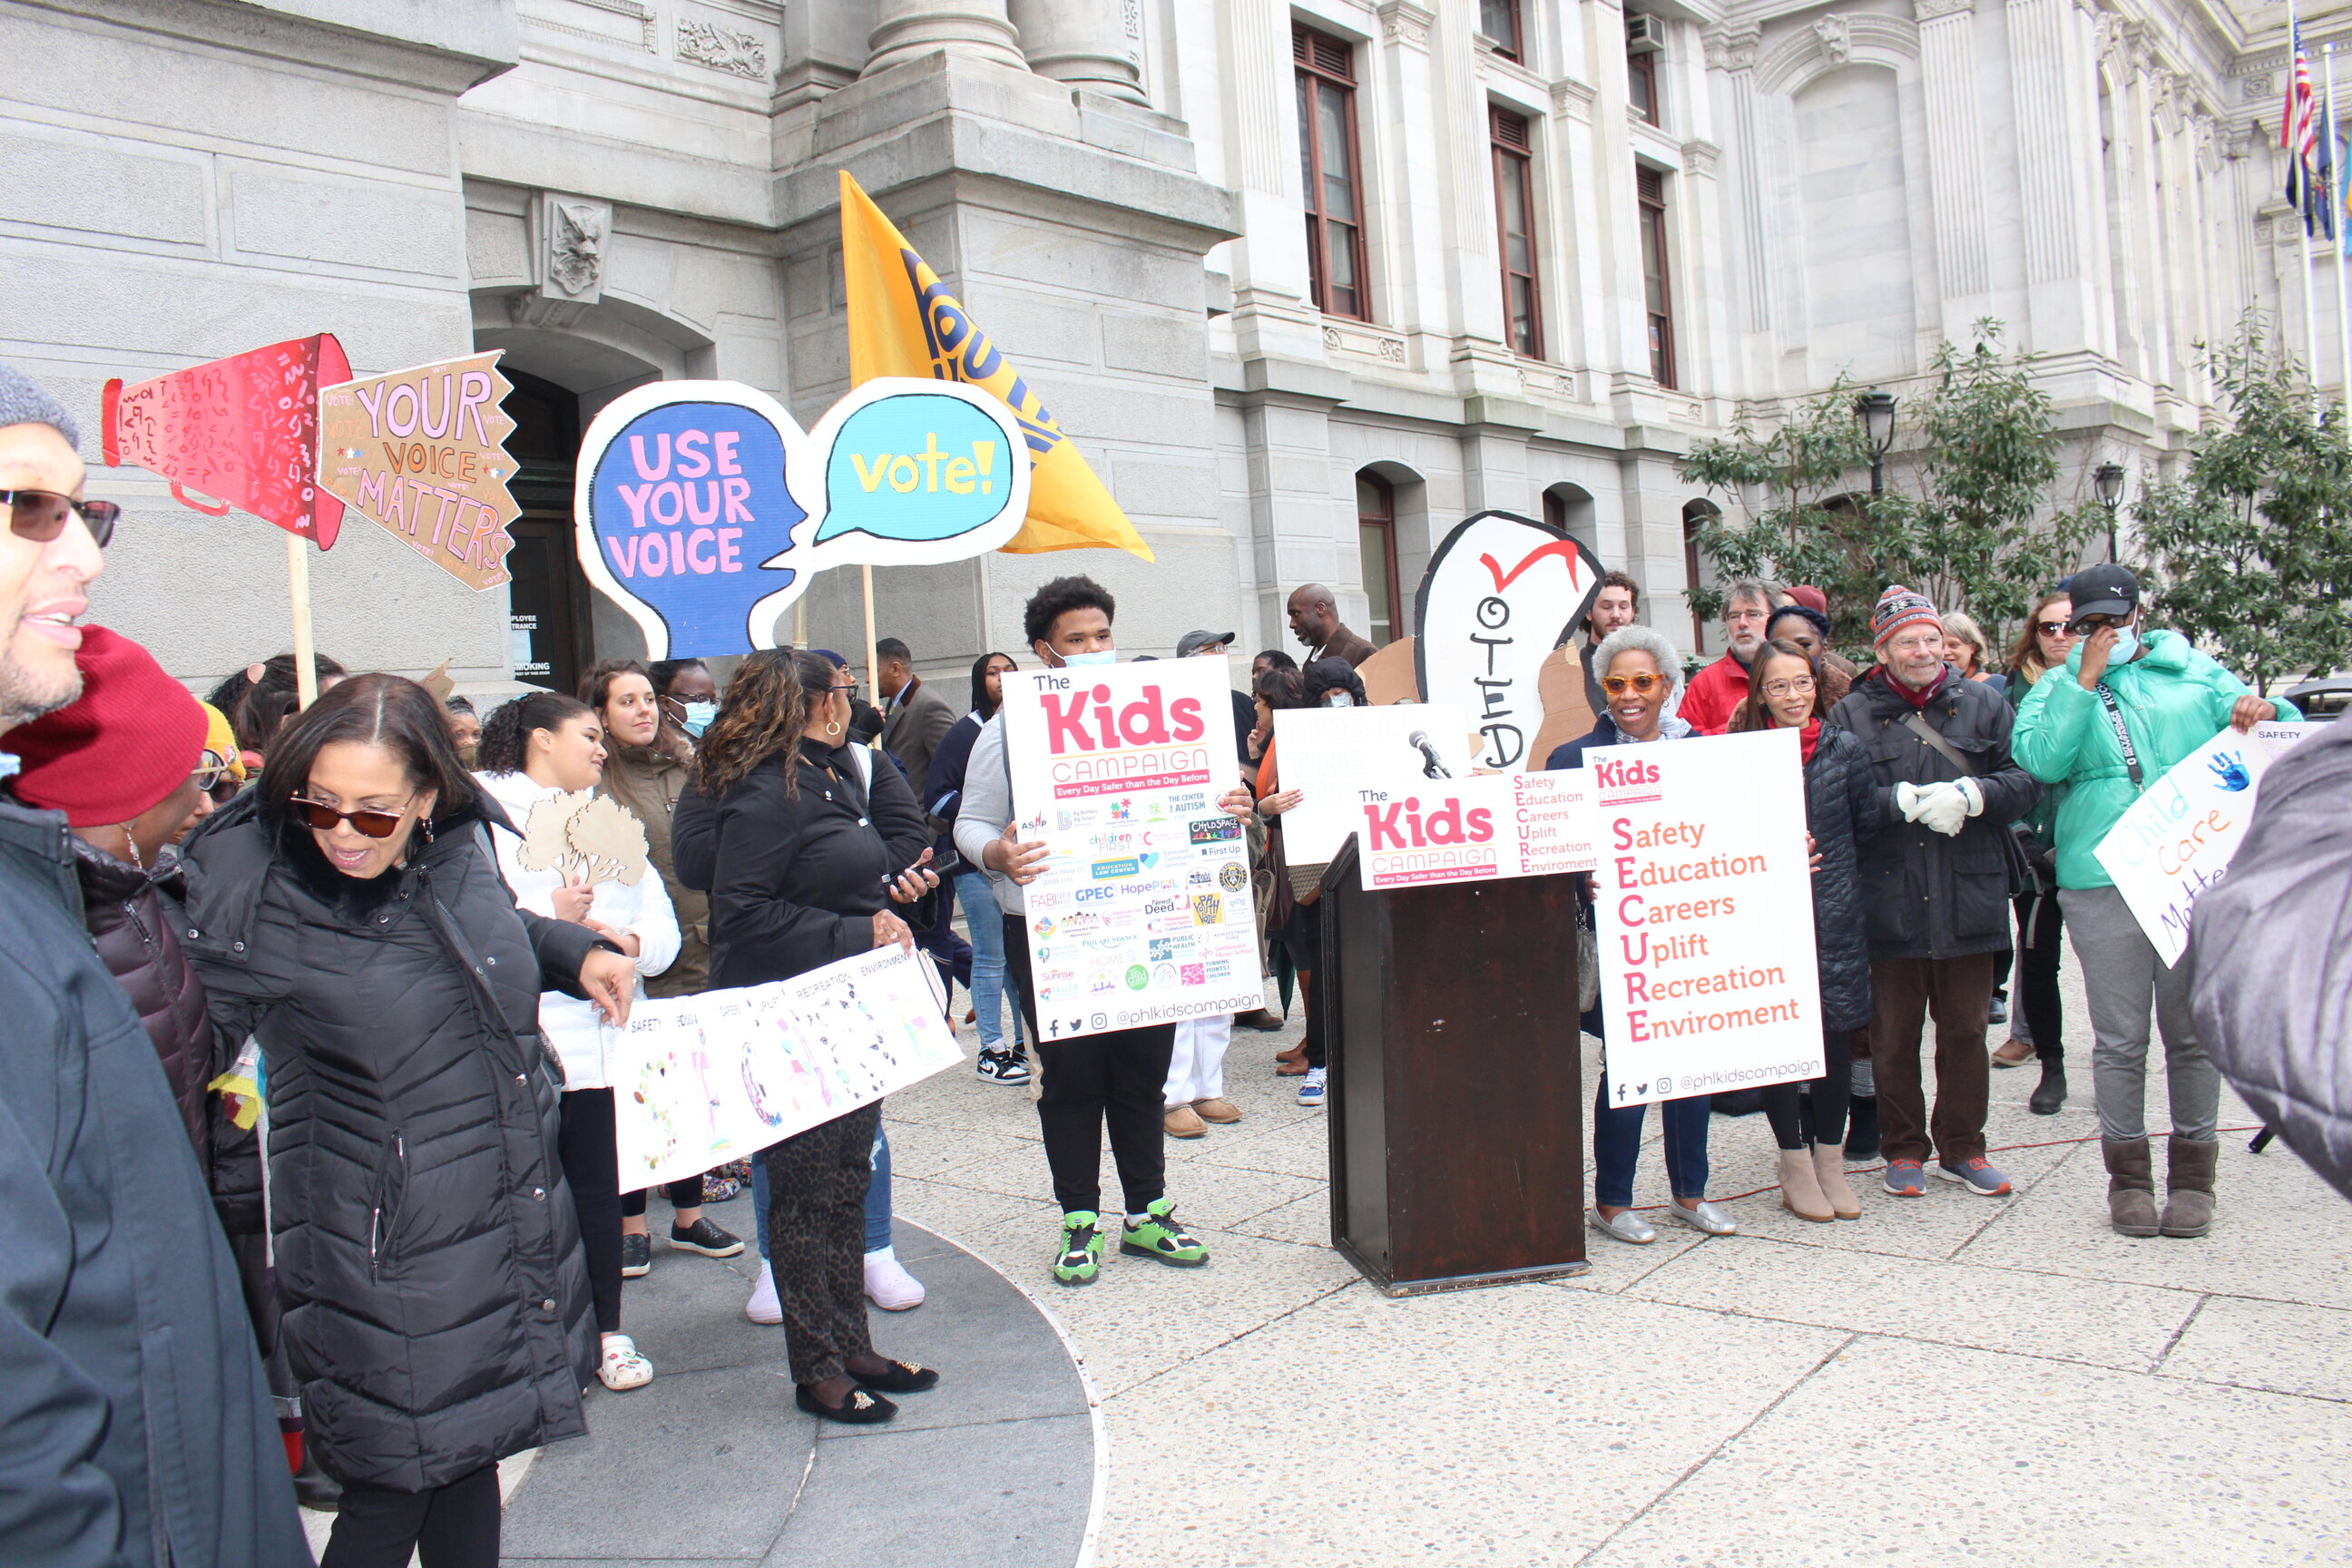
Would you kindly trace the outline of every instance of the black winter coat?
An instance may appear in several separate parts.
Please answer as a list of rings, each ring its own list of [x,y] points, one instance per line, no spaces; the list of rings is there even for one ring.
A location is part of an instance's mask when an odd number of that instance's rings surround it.
[[[236,1269],[154,1048],[121,989],[91,950],[63,816],[0,802],[0,1558],[14,1563],[307,1568],[310,1561],[272,1406]]]
[[[1870,1024],[1873,1010],[1868,940],[1859,866],[1862,852],[1882,829],[1881,807],[1869,755],[1855,736],[1824,722],[1804,772],[1808,828],[1821,859],[1811,879],[1823,1026],[1830,1030],[1852,1030]]]
[[[232,1037],[257,1036],[268,1068],[270,1197],[284,1341],[302,1395],[310,1447],[331,1476],[410,1492],[445,1485],[499,1458],[585,1431],[581,1393],[598,1359],[579,1225],[557,1158],[558,1079],[537,1030],[541,990],[581,995],[577,972],[597,940],[586,928],[520,911],[483,846],[480,821],[469,815],[441,822],[437,840],[413,839],[407,866],[362,883],[331,870],[303,830],[273,842],[248,794],[201,826],[182,852],[189,882],[187,949],[205,981],[215,1018]]]
[[[794,976],[874,947],[872,915],[887,907],[888,879],[910,867],[931,843],[927,822],[904,775],[877,757],[873,759],[871,797],[848,751],[803,741],[791,756],[772,758],[736,783],[712,815],[705,863],[692,866],[684,846],[676,847],[682,878],[694,868],[712,873],[713,984],[727,986],[751,985]],[[793,767],[796,790],[787,794],[785,767]],[[707,849],[698,831],[697,851]]]
[[[1860,869],[1872,957],[1943,959],[2006,950],[2011,945],[2010,897],[2025,882],[2022,860],[2008,827],[2038,800],[2041,787],[2011,756],[2011,710],[2002,695],[1947,668],[1946,680],[1921,717],[1971,763],[1963,774],[1903,722],[1914,709],[1888,685],[1881,666],[1864,676],[1831,713],[1829,722],[1854,733],[1870,757],[1877,787],[1883,829],[1861,856]],[[1896,784],[1955,782],[1963,775],[1975,779],[1984,796],[1983,811],[1950,837],[1905,819],[1895,799]]]

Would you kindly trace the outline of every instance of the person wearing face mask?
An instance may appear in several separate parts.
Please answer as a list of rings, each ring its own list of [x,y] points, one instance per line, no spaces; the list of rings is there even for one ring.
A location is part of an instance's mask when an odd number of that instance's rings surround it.
[[[2063,912],[2058,900],[2053,824],[2064,785],[2053,784],[2012,829],[2029,869],[2029,885],[2015,897],[2017,1005],[2010,1011],[2011,1037],[1990,1055],[1995,1069],[2013,1068],[2038,1058],[2042,1079],[2029,1100],[2031,1113],[2053,1116],[2063,1105],[2067,1092],[2063,1047],[2063,1016],[2059,980],[2063,946]],[[2015,714],[2034,685],[2052,669],[2064,666],[2074,646],[2071,594],[2063,588],[2042,595],[2034,603],[2007,665],[2004,692]]]
[[[716,715],[718,692],[715,683],[700,658],[654,661],[646,669],[647,677],[656,693],[665,724],[690,740],[698,740]]]
[[[2078,572],[2071,581],[2071,629],[2080,637],[2063,662],[2037,679],[2017,711],[2016,755],[2030,773],[2064,791],[2053,822],[2058,897],[2082,970],[2094,1034],[2093,1079],[2109,1184],[2110,1224],[2120,1235],[2201,1237],[2210,1231],[2218,1157],[2219,1075],[2198,1038],[2192,1010],[2190,964],[2165,965],[2095,854],[2097,846],[2137,797],[2185,757],[2228,727],[2242,731],[2276,718],[2301,719],[2293,704],[2262,699],[2177,632],[2142,630],[2141,587],[2127,568],[2106,563]],[[2160,1213],[2155,1202],[2152,1153],[2144,1116],[2151,1005],[2164,1042],[2172,1134],[2167,1142],[2168,1195]]]
[[[1935,1174],[1982,1197],[2007,1196],[2011,1184],[1986,1157],[1989,1070],[1984,1039],[1997,955],[2009,948],[2010,898],[2023,875],[2008,827],[2037,800],[2040,787],[2011,757],[2011,712],[2001,694],[1964,678],[1945,661],[1942,619],[1928,599],[1897,584],[1880,595],[1871,623],[1879,662],[1831,712],[1829,721],[1856,735],[1872,759],[1883,826],[1861,859],[1872,962],[1872,1065],[1886,1165],[1882,1184],[1895,1197],[1923,1197],[1928,1154],[1936,1155]],[[1937,1096],[1931,1121],[1925,1100],[1920,1061],[1921,1031],[1933,1016]]]
[[[216,1026],[230,1039],[257,1038],[267,1073],[269,1214],[286,1345],[319,1464],[344,1488],[323,1568],[422,1560],[425,1568],[484,1568],[497,1562],[500,1523],[497,1460],[585,1432],[581,1393],[599,1362],[578,1219],[559,1157],[558,1087],[541,1037],[542,991],[586,998],[614,1026],[627,1019],[635,964],[589,926],[519,909],[484,841],[483,825],[511,827],[500,807],[458,763],[441,704],[414,680],[370,673],[341,682],[286,727],[257,785],[215,814],[183,847],[188,881],[186,942]]]
[[[1310,661],[1303,670],[1308,706],[1341,708],[1366,706],[1368,701],[1361,679],[1353,667],[1342,658],[1327,658]]]
[[[1798,731],[1812,859],[1811,895],[1824,1037],[1824,1075],[1812,1080],[1771,1085],[1761,1091],[1763,1107],[1779,1147],[1782,1205],[1802,1220],[1859,1220],[1862,1209],[1844,1175],[1843,1146],[1851,1091],[1853,1036],[1871,1022],[1870,960],[1858,867],[1859,852],[1879,831],[1879,806],[1869,757],[1854,736],[1831,722],[1822,665],[1814,654],[1792,640],[1767,641],[1752,668],[1752,689],[1735,732],[1785,728]]]
[[[646,834],[649,859],[667,897],[680,935],[677,959],[656,973],[641,970],[649,997],[668,998],[698,994],[709,984],[707,896],[678,880],[673,855],[672,831],[677,801],[689,783],[693,743],[657,697],[647,670],[635,661],[604,660],[583,675],[578,694],[604,727],[606,760],[594,791],[617,800],[641,823]],[[702,1215],[708,1173],[670,1182],[663,1190],[674,1211],[669,1247],[719,1259],[740,1254],[743,1242]],[[624,1278],[641,1278],[651,1271],[646,1192],[634,1191],[621,1195],[621,1271]]]
[[[601,784],[607,755],[604,729],[595,710],[572,698],[542,690],[493,710],[484,725],[477,779],[520,832],[491,834],[501,870],[520,907],[543,916],[584,925],[635,961],[638,976],[663,974],[678,954],[681,934],[665,889],[657,876],[587,883],[584,868],[534,863],[543,858],[527,853],[534,808],[559,797],[593,791]],[[578,1212],[601,1342],[598,1377],[610,1390],[627,1391],[651,1381],[653,1368],[621,1328],[624,1241],[614,1101],[604,1035],[589,1003],[550,989],[541,1001],[541,1030],[562,1070],[560,1157]],[[688,1228],[687,1246],[700,1239]],[[691,1197],[699,1204],[699,1178]]]
[[[1182,1227],[1165,1192],[1163,1094],[1173,1051],[1173,1026],[1164,1024],[1105,1031],[1055,1042],[1040,1034],[1022,888],[1042,874],[1049,846],[1021,838],[1013,811],[1003,716],[1001,711],[982,729],[970,760],[953,839],[963,861],[989,872],[1003,918],[1007,965],[1036,1048],[1042,1082],[1035,1100],[1055,1197],[1063,1211],[1051,1277],[1065,1286],[1090,1285],[1099,1275],[1103,1247],[1100,1181],[1100,1146],[1107,1129],[1126,1205],[1120,1250],[1177,1267],[1196,1267],[1208,1261],[1208,1247]],[[1037,657],[1050,668],[1115,664],[1114,598],[1091,578],[1066,575],[1043,584],[1024,605],[1024,630]],[[1239,818],[1251,810],[1248,791],[1236,787],[1221,797],[1220,808]]]
[[[1746,698],[1749,685],[1749,667],[1763,642],[1774,603],[1771,589],[1760,580],[1742,579],[1724,590],[1722,616],[1728,652],[1692,678],[1675,712],[1699,734],[1723,734],[1738,705]]]

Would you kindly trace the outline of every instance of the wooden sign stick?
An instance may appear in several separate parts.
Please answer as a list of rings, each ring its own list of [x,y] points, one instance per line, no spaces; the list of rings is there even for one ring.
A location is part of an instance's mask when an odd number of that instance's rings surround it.
[[[869,564],[861,565],[868,680],[873,695],[870,700],[877,709],[882,699],[879,685],[874,595],[873,567]],[[878,750],[879,741],[878,735],[871,743]]]
[[[305,540],[299,533],[287,532],[287,542],[289,599],[293,626],[295,671],[299,708],[307,710],[319,697],[312,622],[311,603]]]

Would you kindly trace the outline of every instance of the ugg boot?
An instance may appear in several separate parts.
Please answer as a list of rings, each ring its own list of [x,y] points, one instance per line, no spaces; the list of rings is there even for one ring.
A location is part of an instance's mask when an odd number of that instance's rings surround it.
[[[1828,1223],[1835,1217],[1817,1177],[1812,1159],[1803,1151],[1781,1151],[1778,1157],[1782,1206],[1801,1220]]]
[[[2194,1142],[2176,1134],[2168,1141],[2168,1195],[2159,1226],[2165,1237],[2187,1238],[2203,1237],[2209,1233],[2215,1207],[2213,1186],[2219,1147],[2217,1141]]]
[[[2150,1146],[2146,1137],[2129,1141],[2102,1140],[2105,1165],[2110,1176],[2109,1202],[2112,1228],[2126,1237],[2153,1237],[2158,1234],[2158,1218],[2154,1199]]]
[[[1856,1163],[1872,1162],[1879,1157],[1881,1147],[1881,1132],[1875,1095],[1850,1097],[1848,1130],[1844,1146],[1844,1157]]]
[[[1859,1202],[1847,1181],[1843,1169],[1844,1161],[1842,1150],[1836,1146],[1815,1144],[1811,1152],[1814,1173],[1824,1198],[1838,1220],[1858,1220],[1861,1216]]]

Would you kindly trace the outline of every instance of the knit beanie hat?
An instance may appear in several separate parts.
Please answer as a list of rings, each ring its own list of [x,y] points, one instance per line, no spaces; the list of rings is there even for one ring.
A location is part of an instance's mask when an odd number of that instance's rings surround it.
[[[204,747],[226,761],[230,776],[241,783],[247,775],[231,721],[221,710],[207,702],[198,704],[206,717],[207,726]]]
[[[1935,606],[1927,597],[1899,584],[1888,586],[1876,603],[1870,619],[1874,646],[1881,648],[1905,627],[1922,625],[1942,628],[1941,617]]]
[[[61,405],[29,378],[5,363],[0,363],[0,426],[26,423],[47,424],[58,430],[71,447],[79,447],[78,426]]]
[[[1828,603],[1825,594],[1818,587],[1807,584],[1796,584],[1787,590],[1790,599],[1826,617],[1828,614]]]
[[[169,677],[144,647],[102,626],[85,626],[76,659],[83,679],[83,694],[72,703],[8,732],[4,743],[20,761],[15,793],[28,805],[63,811],[70,826],[79,828],[127,823],[167,798],[197,768],[209,727],[202,703]]]

